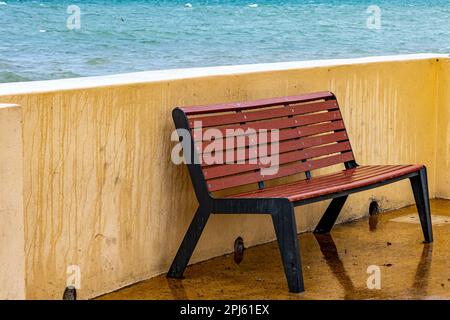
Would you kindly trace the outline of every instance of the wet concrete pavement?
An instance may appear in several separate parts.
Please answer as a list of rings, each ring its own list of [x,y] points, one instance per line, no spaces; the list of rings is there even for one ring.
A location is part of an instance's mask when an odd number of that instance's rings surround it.
[[[184,280],[168,279],[163,275],[147,280],[100,297],[100,299],[450,299],[450,200],[431,200],[432,213],[438,223],[433,225],[434,240],[433,244],[423,244],[423,235],[417,219],[412,219],[417,212],[415,206],[378,214],[365,219],[335,226],[330,235],[316,235],[307,232],[299,235],[305,285],[305,293],[293,294],[288,292],[277,244],[274,242],[246,249],[241,264],[236,264],[232,254],[189,266],[186,270]],[[380,289],[368,289],[367,281],[371,274],[367,272],[370,266],[378,266],[380,271]]]

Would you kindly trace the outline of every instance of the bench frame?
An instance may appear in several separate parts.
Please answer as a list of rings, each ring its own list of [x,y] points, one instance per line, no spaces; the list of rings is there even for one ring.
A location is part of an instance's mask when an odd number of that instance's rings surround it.
[[[207,222],[211,214],[270,214],[272,219],[290,292],[298,293],[304,291],[304,286],[295,213],[294,207],[329,199],[332,199],[313,233],[326,233],[330,232],[338,217],[349,195],[358,192],[375,188],[409,178],[412,188],[426,244],[433,241],[426,166],[418,171],[377,183],[344,191],[292,202],[285,198],[214,198],[207,189],[201,166],[198,161],[196,152],[192,152],[187,165],[199,206],[187,231],[168,272],[167,277],[174,278],[183,278],[183,274]],[[190,130],[189,121],[185,112],[180,108],[175,108],[172,113],[174,122],[177,129]],[[193,136],[189,141],[181,141],[183,149],[188,148],[195,150]],[[352,169],[359,165],[354,161],[349,161],[344,163],[346,169]]]

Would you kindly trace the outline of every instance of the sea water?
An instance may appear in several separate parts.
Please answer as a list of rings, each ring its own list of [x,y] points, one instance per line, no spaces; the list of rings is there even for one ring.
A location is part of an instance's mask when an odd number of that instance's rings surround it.
[[[334,58],[346,58],[367,56],[426,52],[450,53],[450,1],[432,0],[391,1],[335,0],[254,0],[250,1],[236,0],[225,1],[213,0],[161,1],[128,0],[38,1],[0,0],[0,82],[8,82],[64,78],[163,69]]]

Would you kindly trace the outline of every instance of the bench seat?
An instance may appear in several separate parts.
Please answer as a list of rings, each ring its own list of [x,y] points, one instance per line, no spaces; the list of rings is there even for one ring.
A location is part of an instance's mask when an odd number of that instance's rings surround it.
[[[368,165],[364,166],[359,166],[355,168],[333,173],[298,181],[249,192],[245,192],[228,196],[228,198],[286,198],[290,201],[293,202],[302,200],[345,191],[376,184],[391,179],[399,177],[418,171],[423,168],[423,165]]]

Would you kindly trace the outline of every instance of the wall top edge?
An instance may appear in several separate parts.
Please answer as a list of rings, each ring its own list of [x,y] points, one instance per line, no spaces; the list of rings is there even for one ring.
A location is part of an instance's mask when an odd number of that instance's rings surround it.
[[[212,76],[233,75],[251,73],[301,69],[359,64],[365,64],[385,62],[424,60],[443,58],[450,58],[449,54],[418,53],[420,54],[382,56],[373,56],[360,58],[315,60],[269,63],[238,65],[194,68],[174,69],[138,72],[121,74],[77,78],[53,80],[5,83],[0,84],[0,96],[7,95],[42,93],[69,90],[85,89],[133,84],[206,77]]]
[[[0,109],[15,108],[20,107],[20,105],[16,104],[4,103],[0,103]]]

